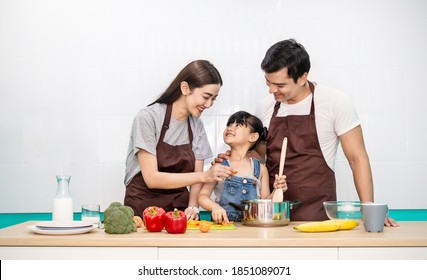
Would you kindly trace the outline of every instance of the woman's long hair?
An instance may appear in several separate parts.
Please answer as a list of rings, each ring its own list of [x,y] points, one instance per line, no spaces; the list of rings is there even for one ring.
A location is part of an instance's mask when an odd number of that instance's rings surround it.
[[[182,94],[180,87],[182,82],[184,81],[188,83],[190,90],[197,88],[202,87],[209,84],[219,84],[221,87],[223,83],[221,76],[219,72],[209,61],[205,60],[195,60],[187,65],[182,69],[171,83],[167,89],[152,103],[149,106],[155,103],[171,104],[180,98]]]

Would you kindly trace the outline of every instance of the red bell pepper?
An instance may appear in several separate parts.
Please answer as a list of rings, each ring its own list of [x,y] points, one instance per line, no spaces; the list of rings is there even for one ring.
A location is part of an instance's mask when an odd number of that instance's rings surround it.
[[[187,218],[184,212],[179,210],[175,208],[174,211],[170,211],[166,213],[165,222],[165,228],[168,233],[177,234],[186,232],[187,224]]]
[[[152,207],[147,207],[143,212],[143,218],[144,224],[146,228],[149,232],[161,232],[164,227],[165,217],[166,213],[164,209],[160,207],[154,206],[150,206]]]

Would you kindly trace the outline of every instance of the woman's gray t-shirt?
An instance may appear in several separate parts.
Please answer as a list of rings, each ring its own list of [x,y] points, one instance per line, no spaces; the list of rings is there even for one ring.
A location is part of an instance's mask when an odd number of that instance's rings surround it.
[[[127,153],[125,177],[124,181],[127,186],[135,175],[141,171],[138,161],[137,156],[138,151],[142,149],[156,156],[156,149],[159,139],[166,112],[167,104],[156,103],[141,110],[134,119]],[[204,160],[213,156],[204,127],[203,123],[200,118],[194,118],[190,115],[190,124],[193,134],[192,148],[196,160]],[[172,115],[171,117],[169,128],[165,133],[164,142],[173,145],[181,145],[189,143],[188,126],[187,120],[183,121],[177,121]]]

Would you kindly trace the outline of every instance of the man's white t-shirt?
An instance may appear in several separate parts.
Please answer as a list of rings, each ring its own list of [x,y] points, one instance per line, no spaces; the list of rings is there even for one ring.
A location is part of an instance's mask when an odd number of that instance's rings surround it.
[[[334,171],[335,163],[335,159],[339,142],[338,136],[343,134],[360,125],[360,121],[357,113],[349,97],[340,91],[317,83],[314,94],[315,118],[316,127],[320,145],[323,155],[329,167]],[[287,104],[282,102],[278,112],[277,116],[282,117],[290,115],[308,115],[310,112],[311,102],[314,95],[311,94],[303,100],[295,104]],[[255,115],[260,118],[264,126],[268,128],[270,123],[274,108],[276,102],[273,95],[268,95],[260,104],[257,108]]]

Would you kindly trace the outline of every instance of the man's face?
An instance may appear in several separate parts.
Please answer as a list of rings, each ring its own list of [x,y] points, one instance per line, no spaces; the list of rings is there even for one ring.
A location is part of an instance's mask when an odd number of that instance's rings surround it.
[[[269,92],[274,95],[275,100],[279,102],[283,102],[291,104],[294,103],[299,102],[303,93],[305,81],[301,82],[305,75],[298,79],[296,84],[293,79],[288,76],[288,71],[286,67],[282,69],[272,73],[265,73],[266,84],[269,88]]]

